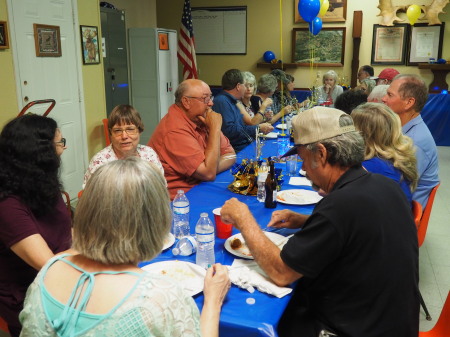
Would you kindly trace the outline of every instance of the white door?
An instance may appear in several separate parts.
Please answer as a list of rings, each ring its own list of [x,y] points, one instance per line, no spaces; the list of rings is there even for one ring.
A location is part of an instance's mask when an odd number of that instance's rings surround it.
[[[67,141],[67,149],[62,156],[62,166],[61,177],[64,190],[68,192],[72,199],[76,197],[78,192],[81,188],[87,155],[83,113],[80,94],[80,84],[79,80],[81,56],[80,51],[77,47],[77,35],[75,29],[73,10],[77,0],[49,0],[8,0],[8,4],[11,21],[11,30],[16,71],[16,79],[19,98],[19,108],[23,107],[30,101],[53,98],[57,104],[48,116],[56,120],[63,136]],[[36,57],[33,25],[34,23],[56,26],[60,27],[62,57]],[[32,107],[29,111],[42,114],[46,106],[37,104],[36,108]]]
[[[159,90],[160,112],[160,119],[166,115],[170,106],[175,102],[175,96],[174,98],[175,91],[178,85],[178,80],[177,47],[177,35],[175,31],[159,30],[154,33],[168,33],[168,38],[169,50],[158,50],[158,59],[159,81]]]

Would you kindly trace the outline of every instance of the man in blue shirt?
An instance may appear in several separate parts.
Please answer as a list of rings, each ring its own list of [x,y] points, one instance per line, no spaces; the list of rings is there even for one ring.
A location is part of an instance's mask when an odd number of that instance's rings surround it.
[[[421,203],[423,208],[426,206],[429,195],[433,187],[439,184],[438,168],[438,157],[435,142],[427,126],[420,115],[420,111],[422,110],[428,98],[428,91],[424,82],[420,77],[416,75],[401,74],[396,76],[387,91],[387,93],[383,98],[383,102],[399,115],[402,125],[402,129],[404,134],[412,138],[416,148],[417,167],[419,176],[419,181],[416,189],[413,193],[413,199]]]
[[[229,140],[235,151],[237,152],[241,150],[255,139],[256,133],[257,125],[245,125],[242,114],[236,104],[243,96],[246,90],[242,73],[239,69],[231,69],[226,71],[222,78],[222,85],[223,91],[218,94],[214,99],[213,111],[222,114],[222,132]],[[265,123],[260,125],[260,132],[266,134],[274,129],[270,124]]]

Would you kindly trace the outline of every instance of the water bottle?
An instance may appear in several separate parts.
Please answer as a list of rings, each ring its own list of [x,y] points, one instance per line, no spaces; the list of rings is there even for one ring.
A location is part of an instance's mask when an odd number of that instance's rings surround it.
[[[173,201],[173,233],[175,238],[179,239],[190,234],[189,219],[189,202],[183,190],[178,190],[176,196]]]
[[[215,239],[214,226],[209,218],[207,213],[201,213],[200,218],[197,223],[195,229],[196,236],[197,240],[197,247],[196,264],[206,269],[213,265],[215,262],[214,247]]]
[[[258,172],[257,186],[258,186],[257,196],[257,200],[260,202],[264,202],[265,200],[265,182],[267,178],[268,170],[267,164],[264,160],[264,162],[262,162],[261,166]]]
[[[192,236],[185,236],[178,241],[175,246],[172,250],[173,255],[178,256],[178,255],[183,256],[187,256],[191,255],[195,253],[197,248],[197,243],[194,237]]]

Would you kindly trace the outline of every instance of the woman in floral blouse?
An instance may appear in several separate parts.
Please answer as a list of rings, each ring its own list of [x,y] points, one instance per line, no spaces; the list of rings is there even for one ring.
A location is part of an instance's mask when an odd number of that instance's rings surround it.
[[[136,156],[147,161],[154,163],[161,171],[164,175],[164,171],[157,154],[151,147],[139,144],[140,135],[144,130],[144,125],[138,112],[131,105],[117,105],[112,111],[108,119],[108,127],[111,144],[96,154],[91,160],[84,177],[83,190],[90,177],[98,168],[107,163],[115,160],[122,159],[132,156]]]

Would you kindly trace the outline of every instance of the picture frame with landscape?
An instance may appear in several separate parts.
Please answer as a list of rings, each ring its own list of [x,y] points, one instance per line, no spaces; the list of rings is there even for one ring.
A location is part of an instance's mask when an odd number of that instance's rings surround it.
[[[308,28],[294,28],[292,35],[292,62],[300,66],[308,67],[312,64],[319,67],[340,67],[344,65],[345,44],[346,28],[344,27],[328,28],[322,28],[322,30],[316,35],[311,34]]]

